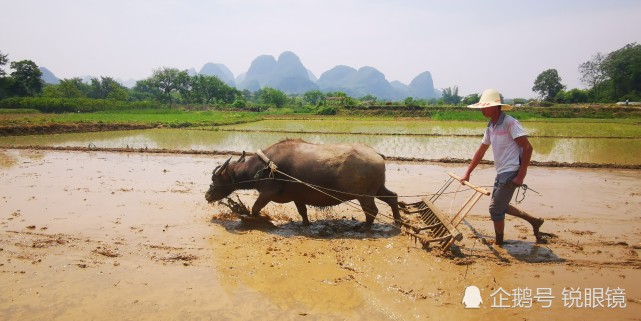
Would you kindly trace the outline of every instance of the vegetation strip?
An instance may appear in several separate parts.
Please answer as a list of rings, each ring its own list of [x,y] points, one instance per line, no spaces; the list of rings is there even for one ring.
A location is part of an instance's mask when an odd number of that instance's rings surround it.
[[[137,148],[104,148],[91,145],[87,147],[67,146],[20,146],[7,145],[0,146],[0,150],[6,150],[10,149],[21,150],[36,150],[59,151],[101,152],[130,153],[170,154],[201,155],[242,155],[242,153],[234,151],[214,150],[209,151],[205,150],[183,150],[161,149]],[[603,163],[605,164],[577,162],[572,163],[551,161],[545,162],[531,161],[530,165],[540,167],[587,168],[631,169],[632,170],[637,170],[641,169],[641,164],[621,164]],[[444,163],[465,164],[470,162],[470,159],[450,158],[430,159],[422,158],[385,156],[386,160],[402,162],[433,163]],[[480,164],[493,164],[493,162],[483,160]],[[251,155],[254,153],[246,153]]]
[[[70,133],[95,132],[127,130],[133,130],[148,129],[160,127],[156,124],[124,123],[50,123],[51,124],[37,125],[0,126],[0,136],[12,136],[35,135],[51,134]]]

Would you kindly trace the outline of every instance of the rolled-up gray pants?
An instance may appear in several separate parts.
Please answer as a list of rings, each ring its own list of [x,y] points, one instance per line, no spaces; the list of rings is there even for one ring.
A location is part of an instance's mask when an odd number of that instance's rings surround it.
[[[512,180],[518,173],[518,171],[511,171],[498,174],[495,179],[489,210],[492,221],[500,221],[504,220],[507,209],[516,187],[512,182]]]

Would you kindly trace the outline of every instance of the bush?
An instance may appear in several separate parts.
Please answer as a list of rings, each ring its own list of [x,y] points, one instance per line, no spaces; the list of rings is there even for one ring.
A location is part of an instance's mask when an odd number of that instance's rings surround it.
[[[239,108],[241,109],[246,107],[247,105],[247,104],[246,100],[242,99],[237,99],[233,102],[232,106],[235,108]]]
[[[338,112],[338,108],[333,106],[329,106],[331,107],[324,107],[320,109],[315,113],[318,115],[336,115]]]
[[[60,98],[38,97],[14,97],[0,100],[0,108],[31,109],[35,109],[47,113],[84,112],[90,112],[116,110],[141,109],[152,109],[165,107],[165,105],[151,101],[145,101],[131,102],[102,99],[78,98]]]

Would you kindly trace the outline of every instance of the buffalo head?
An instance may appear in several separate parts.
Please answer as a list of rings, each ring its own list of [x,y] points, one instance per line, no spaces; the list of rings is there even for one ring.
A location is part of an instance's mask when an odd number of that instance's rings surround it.
[[[223,164],[216,167],[212,174],[212,183],[205,195],[206,200],[210,203],[220,200],[228,196],[237,189],[236,182],[235,168],[238,163],[244,162],[245,158],[245,151],[237,162],[230,162],[232,157],[230,156]]]

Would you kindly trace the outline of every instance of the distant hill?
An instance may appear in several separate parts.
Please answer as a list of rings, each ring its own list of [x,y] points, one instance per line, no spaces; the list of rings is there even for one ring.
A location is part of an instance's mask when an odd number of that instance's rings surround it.
[[[222,64],[212,63],[211,62],[205,64],[201,69],[199,73],[200,74],[208,76],[215,76],[228,85],[234,88],[236,85],[233,74],[226,66]]]
[[[272,55],[262,55],[256,58],[252,62],[248,71],[237,79],[238,89],[242,90],[246,89],[251,91],[255,91],[264,87],[271,87],[282,91],[289,94],[301,94],[308,91],[318,89],[318,87],[309,75],[314,76],[304,66],[298,57],[292,52],[286,51],[281,54],[277,61]]]
[[[430,72],[426,71],[416,76],[409,85],[396,81],[390,83],[382,72],[373,67],[367,66],[362,67],[358,70],[350,66],[339,65],[325,72],[316,80],[311,71],[307,70],[298,57],[293,52],[285,51],[277,59],[269,55],[258,56],[251,64],[248,71],[240,75],[236,79],[237,88],[241,90],[246,89],[254,91],[266,86],[278,89],[290,94],[301,94],[310,90],[318,89],[324,92],[342,91],[352,97],[362,97],[370,94],[380,99],[399,100],[409,97],[421,99],[439,98],[439,92],[434,89],[434,83]]]
[[[390,84],[398,94],[402,97],[412,97],[419,98],[416,96],[412,95],[411,91],[409,86],[399,81],[391,81]]]
[[[369,94],[382,99],[398,99],[400,96],[386,79],[384,74],[372,67],[366,66],[357,70],[351,67],[342,66],[337,66],[322,74],[318,81],[319,86],[322,91],[341,91],[353,97],[362,97]]]
[[[42,73],[41,79],[47,84],[58,84],[60,83],[60,79],[55,76],[51,71],[44,67],[38,67],[39,69]]]
[[[322,73],[318,79],[310,70],[305,67],[298,56],[292,52],[286,50],[277,59],[270,55],[262,55],[255,58],[246,72],[239,75],[235,78],[231,70],[223,64],[210,62],[205,64],[198,73],[193,67],[188,71],[190,75],[200,74],[217,77],[227,84],[240,90],[256,91],[264,87],[271,87],[282,91],[288,94],[302,94],[311,90],[320,90],[324,92],[330,92],[341,91],[356,99],[370,94],[382,100],[401,100],[407,97],[413,97],[419,99],[427,99],[438,98],[441,94],[439,90],[435,89],[431,73],[429,71],[425,71],[416,76],[408,85],[398,81],[388,81],[383,73],[371,66],[365,66],[358,69],[343,65],[338,65]],[[59,83],[59,79],[50,71],[43,67],[39,67],[43,73],[42,79],[47,83],[54,84]],[[131,88],[135,85],[136,80],[130,79],[126,81],[118,80],[124,85]],[[83,80],[87,83],[91,77],[85,76]]]
[[[369,94],[381,99],[392,100],[401,100],[407,97],[413,97],[421,99],[428,99],[436,97],[430,72],[425,72],[416,77],[409,86],[398,81],[388,82],[384,74],[372,67],[366,66],[357,70],[349,66],[339,65],[322,74],[317,83],[321,90],[325,92],[341,91],[353,97],[362,97]]]
[[[415,98],[424,99],[436,98],[438,95],[434,88],[433,81],[430,71],[425,71],[417,76],[411,81],[409,85],[410,95]]]
[[[355,77],[357,70],[351,67],[343,65],[338,65],[331,69],[321,74],[321,75],[317,82],[318,85],[322,91],[339,91],[350,86],[351,79]]]
[[[274,69],[267,82],[268,86],[279,89],[289,94],[302,94],[308,91],[318,89],[318,86],[310,79],[308,71],[297,56],[293,52],[286,51],[279,56]]]
[[[253,60],[247,72],[243,75],[243,79],[238,79],[237,84],[237,89],[242,90],[246,89],[252,91],[257,91],[262,87],[266,86],[269,77],[275,68],[277,61],[272,55],[261,55]]]

